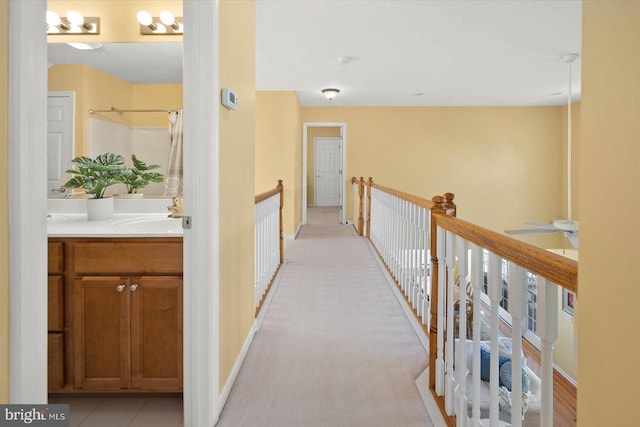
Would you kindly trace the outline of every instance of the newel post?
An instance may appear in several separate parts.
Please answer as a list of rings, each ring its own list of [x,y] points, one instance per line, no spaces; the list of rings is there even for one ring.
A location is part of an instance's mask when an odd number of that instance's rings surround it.
[[[280,264],[283,264],[284,260],[283,229],[283,208],[284,200],[283,181],[279,179],[276,188],[277,188],[280,194],[279,218],[279,238],[280,260]]]
[[[435,219],[436,215],[446,215],[445,198],[441,196],[434,196],[432,199],[434,205],[431,209],[430,234],[431,278],[430,316],[431,316],[429,332],[429,346],[430,350],[429,359],[429,388],[434,392],[436,388],[436,364],[438,344],[437,340],[438,334],[438,329],[437,325],[438,319],[438,303],[439,299],[438,290],[439,267],[437,253],[437,225]]]
[[[368,186],[367,197],[367,210],[366,231],[366,237],[370,239],[371,221],[371,196],[373,181],[372,177],[369,177],[367,185]]]
[[[454,201],[455,196],[454,193],[453,193],[448,192],[443,195],[445,201],[444,202],[444,206],[446,210],[446,214],[450,216],[456,217],[457,215],[457,207]]]
[[[358,194],[359,198],[359,202],[358,225],[358,232],[359,236],[364,236],[364,227],[363,206],[364,188],[365,182],[363,177],[360,177],[359,184],[359,190]]]

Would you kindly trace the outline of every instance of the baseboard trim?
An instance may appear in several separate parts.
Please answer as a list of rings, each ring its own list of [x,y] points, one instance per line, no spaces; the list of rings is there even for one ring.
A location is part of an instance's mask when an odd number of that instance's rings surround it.
[[[283,239],[286,240],[295,240],[299,234],[302,226],[302,224],[299,224],[297,229],[295,233],[293,234],[287,234],[283,235]]]
[[[424,404],[430,417],[434,427],[447,427],[447,424],[441,413],[440,408],[434,398],[429,388],[429,369],[428,365],[421,375],[417,378],[415,382]]]
[[[218,418],[222,412],[232,389],[236,381],[248,351],[256,334],[259,330],[269,306],[281,279],[283,273],[288,262],[285,260],[280,268],[278,273],[274,279],[268,294],[257,317],[253,321],[251,328],[224,387],[221,392],[219,399],[218,406],[219,409]]]

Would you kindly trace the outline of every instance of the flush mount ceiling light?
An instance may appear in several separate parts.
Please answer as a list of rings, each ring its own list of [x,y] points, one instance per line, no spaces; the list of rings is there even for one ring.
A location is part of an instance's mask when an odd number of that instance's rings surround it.
[[[183,21],[182,17],[176,17],[169,11],[162,11],[159,17],[152,17],[149,12],[142,10],[137,13],[137,19],[140,24],[140,34],[145,35],[170,35],[183,34]]]
[[[340,93],[340,90],[335,88],[326,88],[321,91],[327,99],[332,100]]]
[[[99,34],[99,25],[100,19],[97,17],[83,17],[78,11],[69,11],[65,17],[60,17],[57,13],[50,11],[46,11],[47,33],[49,35],[60,35],[81,34],[85,35],[94,34]]]

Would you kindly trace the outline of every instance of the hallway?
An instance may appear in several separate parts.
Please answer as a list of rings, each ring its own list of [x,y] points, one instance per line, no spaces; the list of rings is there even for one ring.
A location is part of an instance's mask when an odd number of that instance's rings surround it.
[[[260,328],[255,336],[217,426],[419,426],[432,425],[414,381],[426,368],[428,361],[427,353],[417,337],[365,240],[356,236],[352,228],[335,223],[333,219],[338,217],[337,208],[308,208],[308,221],[296,240],[285,242],[285,264]]]

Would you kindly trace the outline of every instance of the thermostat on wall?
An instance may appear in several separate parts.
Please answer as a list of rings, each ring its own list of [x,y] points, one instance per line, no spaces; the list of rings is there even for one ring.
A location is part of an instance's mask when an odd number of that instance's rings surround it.
[[[235,93],[232,89],[227,88],[223,88],[221,96],[221,102],[223,106],[229,109],[236,110],[238,105],[238,99]]]

